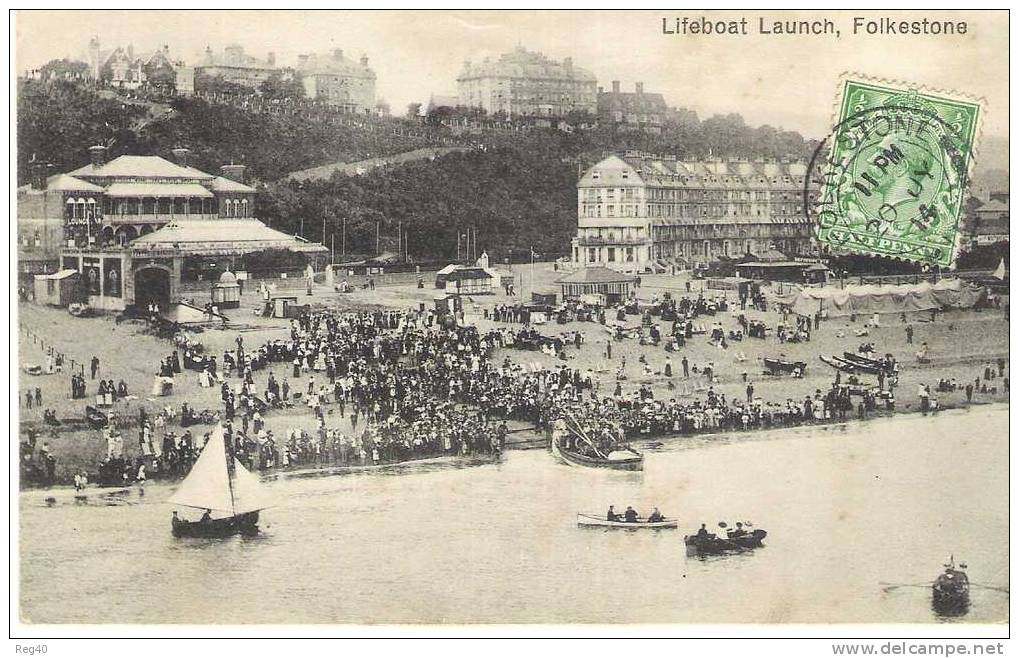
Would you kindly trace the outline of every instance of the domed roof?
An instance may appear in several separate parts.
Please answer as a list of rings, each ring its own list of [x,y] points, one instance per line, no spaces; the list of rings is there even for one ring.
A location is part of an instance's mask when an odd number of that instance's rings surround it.
[[[219,278],[219,283],[236,283],[236,276],[232,272],[228,271],[224,271]]]

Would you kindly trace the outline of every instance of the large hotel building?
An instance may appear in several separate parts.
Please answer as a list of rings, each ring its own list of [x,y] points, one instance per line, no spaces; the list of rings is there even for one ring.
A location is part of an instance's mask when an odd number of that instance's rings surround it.
[[[478,63],[465,62],[463,69],[457,80],[460,106],[481,108],[490,114],[503,113],[509,116],[562,117],[574,110],[587,112],[593,115],[597,112],[597,84],[595,76],[587,70],[574,66],[571,57],[560,62],[552,60],[542,54],[519,47],[512,52],[504,54],[496,60],[487,59]]]
[[[803,163],[758,159],[681,161],[673,156],[655,156],[645,153],[631,152],[607,157],[583,173],[578,183],[578,230],[572,242],[572,260],[579,265],[603,265],[617,270],[638,272],[666,268],[673,264],[690,265],[776,249],[791,257],[811,251],[812,231],[803,211],[804,178],[807,169]]]

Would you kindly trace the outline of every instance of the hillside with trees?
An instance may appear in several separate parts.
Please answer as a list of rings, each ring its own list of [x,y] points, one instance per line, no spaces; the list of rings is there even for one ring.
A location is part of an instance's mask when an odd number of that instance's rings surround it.
[[[442,120],[457,118],[458,112],[420,118],[342,118],[290,98],[299,88],[292,80],[270,80],[259,93],[221,103],[177,96],[168,101],[170,111],[152,117],[134,100],[110,98],[79,82],[52,81],[21,81],[18,102],[18,176],[21,183],[28,181],[28,162],[33,156],[53,163],[55,171],[66,171],[87,162],[87,148],[94,143],[111,144],[111,154],[167,154],[178,145],[191,147],[197,167],[214,173],[227,161],[247,164],[249,180],[262,189],[256,213],[272,226],[316,240],[335,238],[337,253],[342,247],[345,221],[347,253],[375,253],[377,230],[381,249],[396,251],[400,226],[408,234],[411,257],[435,258],[455,255],[457,231],[476,230],[480,245],[500,260],[514,252],[564,253],[576,223],[576,181],[580,172],[609,153],[630,150],[675,154],[680,158],[733,157],[808,158],[816,145],[796,133],[767,126],[751,127],[736,113],[700,119],[692,111],[683,111],[657,135],[603,125],[582,128],[591,117],[573,117],[579,126],[569,131],[523,124],[512,130],[464,130]],[[291,182],[284,179],[293,170],[396,154],[438,144],[466,146],[470,150],[437,158],[379,168],[359,176],[335,175],[328,180]]]

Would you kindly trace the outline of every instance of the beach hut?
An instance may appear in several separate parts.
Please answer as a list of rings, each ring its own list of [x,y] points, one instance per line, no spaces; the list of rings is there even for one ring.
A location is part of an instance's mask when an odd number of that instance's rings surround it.
[[[820,263],[816,263],[809,266],[803,270],[803,274],[804,283],[813,284],[826,284],[829,276],[830,270],[826,265]]]
[[[597,296],[605,301],[603,305],[615,305],[629,298],[635,289],[636,277],[629,275],[604,267],[588,267],[573,272],[557,281],[560,286],[563,299],[579,299],[585,296]]]
[[[557,303],[558,294],[558,290],[550,286],[545,286],[531,292],[531,303],[537,305],[550,306],[554,307]]]
[[[478,294],[492,294],[495,277],[491,271],[479,266],[448,266],[438,272],[436,278],[436,287],[447,292],[469,295]]]
[[[78,300],[79,294],[80,273],[76,270],[66,269],[51,274],[39,275],[34,276],[34,286],[35,298],[38,303],[54,306],[65,307]]]
[[[446,283],[449,277],[457,268],[457,264],[449,264],[436,272],[435,283],[435,287],[440,290],[445,289]]]
[[[296,312],[300,307],[297,296],[283,295],[273,295],[270,301],[272,312],[272,317],[277,318],[281,318],[296,317]]]

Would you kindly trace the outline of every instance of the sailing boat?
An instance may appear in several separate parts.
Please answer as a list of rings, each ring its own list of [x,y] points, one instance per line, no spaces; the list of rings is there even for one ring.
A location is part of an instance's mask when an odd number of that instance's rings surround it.
[[[255,475],[251,474],[234,456],[230,442],[225,440],[222,427],[218,426],[212,433],[199,457],[184,480],[168,502],[177,505],[206,510],[200,521],[187,521],[179,518],[175,510],[172,519],[172,532],[175,537],[226,537],[238,534],[249,536],[258,532],[259,511],[268,507],[263,487]]]
[[[1007,273],[1003,257],[1002,257],[1000,261],[998,266],[992,275],[999,280],[1004,280]]]

